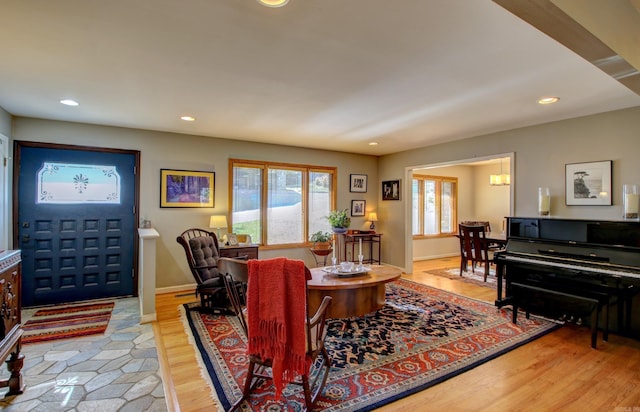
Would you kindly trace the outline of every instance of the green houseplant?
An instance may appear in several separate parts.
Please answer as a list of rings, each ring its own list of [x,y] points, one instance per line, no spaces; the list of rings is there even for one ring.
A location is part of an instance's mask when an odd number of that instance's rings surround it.
[[[326,217],[333,229],[334,233],[345,233],[350,225],[351,220],[348,214],[348,209],[332,210],[329,215]]]
[[[331,242],[333,238],[333,234],[329,232],[318,231],[311,235],[310,240],[311,242],[316,243],[322,243]]]
[[[319,231],[311,235],[310,240],[313,244],[311,251],[315,254],[321,256],[326,256],[332,252],[332,246],[333,234],[329,232]]]

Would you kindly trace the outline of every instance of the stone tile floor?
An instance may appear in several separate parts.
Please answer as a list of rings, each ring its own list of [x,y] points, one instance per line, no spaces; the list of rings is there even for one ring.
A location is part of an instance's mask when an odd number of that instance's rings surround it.
[[[50,412],[65,411],[82,412],[95,411],[106,412],[149,411],[154,412],[167,410],[153,330],[151,324],[140,324],[139,302],[137,298],[114,299],[115,306],[106,331],[102,334],[78,338],[24,345],[21,352],[26,356],[22,370],[25,392],[21,395],[4,397],[7,388],[0,388],[0,409],[10,412],[19,411]],[[29,309],[22,312],[22,323],[26,322],[35,310]],[[5,365],[1,365],[0,379],[6,379],[9,375]]]

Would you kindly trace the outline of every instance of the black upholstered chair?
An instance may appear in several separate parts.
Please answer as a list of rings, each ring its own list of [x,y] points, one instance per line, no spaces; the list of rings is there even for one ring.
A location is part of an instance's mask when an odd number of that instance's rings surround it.
[[[189,268],[197,284],[196,291],[196,296],[200,295],[201,303],[201,308],[213,311],[225,312],[229,307],[229,300],[226,291],[223,279],[218,270],[219,248],[218,240],[215,233],[201,229],[193,228],[185,231],[178,236],[175,240],[184,248]]]

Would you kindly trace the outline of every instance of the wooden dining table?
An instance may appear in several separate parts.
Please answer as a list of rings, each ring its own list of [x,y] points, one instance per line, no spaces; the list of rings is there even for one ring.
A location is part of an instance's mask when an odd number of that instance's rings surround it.
[[[503,232],[485,232],[485,237],[486,241],[490,244],[496,244],[502,247],[506,246],[507,241],[507,237],[505,233]],[[456,237],[460,238],[460,236],[457,232],[455,235]]]
[[[504,247],[506,245],[507,241],[507,237],[505,233],[503,232],[486,232],[485,235],[486,240],[491,244],[496,244],[500,246],[500,247]]]
[[[331,296],[333,300],[327,314],[328,318],[345,318],[355,316],[362,316],[384,307],[386,290],[385,285],[400,278],[403,271],[393,267],[384,265],[366,265],[370,270],[365,273],[347,277],[341,277],[328,272],[323,267],[310,269],[313,278],[307,282],[309,313],[314,314],[325,296]]]

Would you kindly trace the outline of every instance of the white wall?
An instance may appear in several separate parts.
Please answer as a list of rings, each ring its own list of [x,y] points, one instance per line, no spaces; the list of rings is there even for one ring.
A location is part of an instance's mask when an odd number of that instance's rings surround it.
[[[512,189],[514,193],[514,216],[535,216],[537,212],[537,186],[548,186],[552,190],[551,211],[553,217],[613,220],[622,220],[621,187],[624,182],[640,182],[640,168],[638,162],[640,151],[640,107],[623,110],[518,129],[471,138],[380,157],[378,173],[381,180],[402,179],[406,181],[410,169],[422,165],[452,162],[462,159],[480,158],[501,153],[514,153],[515,159],[512,169]],[[613,206],[566,206],[564,200],[565,164],[591,161],[613,160],[612,184]],[[380,213],[383,217],[380,223],[380,231],[394,241],[383,243],[383,255],[388,257],[387,263],[410,269],[413,255],[410,231],[410,210],[406,201],[409,192],[404,184],[402,200],[398,202],[381,202]]]
[[[375,210],[378,194],[377,157],[236,141],[232,140],[112,127],[24,118],[14,118],[14,139],[19,140],[139,150],[141,154],[141,168],[140,217],[151,219],[153,227],[161,234],[157,244],[157,288],[177,287],[194,283],[187,267],[183,251],[176,241],[176,236],[186,229],[193,227],[208,228],[209,217],[213,214],[227,214],[229,194],[228,175],[228,158],[236,158],[338,167],[338,208],[350,208],[352,199],[366,200],[367,212]],[[188,170],[215,171],[215,208],[159,208],[160,172],[161,168]],[[260,257],[286,256],[303,260],[309,265],[314,265],[313,257],[307,248],[260,250]],[[350,174],[368,174],[368,193],[349,193]],[[364,217],[352,218],[351,229],[368,229],[369,224]]]
[[[0,108],[0,134],[2,134],[8,137],[11,137],[11,130],[12,122],[11,115],[7,112],[1,107]]]

